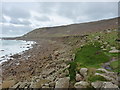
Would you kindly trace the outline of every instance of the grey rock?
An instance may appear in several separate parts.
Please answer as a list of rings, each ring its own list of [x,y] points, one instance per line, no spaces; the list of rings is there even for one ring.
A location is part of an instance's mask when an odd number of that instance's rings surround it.
[[[70,78],[68,77],[64,77],[66,78],[60,78],[56,83],[55,88],[68,88],[69,86],[69,82]]]
[[[49,83],[50,88],[51,87],[54,87],[55,86],[55,82],[53,82]]]
[[[49,68],[51,69],[43,70],[42,74],[44,75],[48,75],[54,72],[56,70],[53,68]]]
[[[87,88],[90,84],[88,82],[84,81],[79,81],[81,82],[76,82],[74,86],[76,88]]]
[[[82,76],[80,74],[76,74],[76,81],[81,81],[82,80]]]
[[[97,82],[93,82],[91,83],[92,87],[97,88],[101,88],[103,84],[103,81],[95,81]]]
[[[87,68],[81,68],[80,70],[80,74],[84,76],[84,78],[86,78],[88,70]]]
[[[100,71],[107,73],[110,73],[105,69],[103,68],[100,68],[95,70]]]
[[[120,53],[120,50],[112,50],[110,51],[108,52],[110,53]]]
[[[116,85],[110,82],[104,82],[102,88],[115,88],[119,89],[120,88]]]
[[[19,88],[19,86],[20,86],[22,82],[19,82],[12,87],[10,88]]]

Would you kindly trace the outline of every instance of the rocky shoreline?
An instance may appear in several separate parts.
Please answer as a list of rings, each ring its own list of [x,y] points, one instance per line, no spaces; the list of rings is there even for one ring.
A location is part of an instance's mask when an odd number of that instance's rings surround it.
[[[48,84],[51,86],[49,87],[54,87],[56,81],[60,78],[65,77],[68,73],[69,75],[69,71],[64,69],[68,68],[67,63],[68,61],[69,63],[70,59],[67,54],[70,54],[65,52],[69,51],[69,50],[68,46],[66,46],[56,42],[57,41],[43,40],[36,40],[37,44],[34,45],[32,49],[29,50],[24,52],[24,54],[20,55],[13,55],[14,59],[8,61],[3,63],[2,66],[3,75],[2,73],[3,82],[2,87],[5,88],[11,88],[9,87],[17,88],[20,84],[20,82],[24,82],[24,85],[22,84],[20,85],[23,85],[18,88],[24,88],[25,82],[30,83],[30,82],[34,84],[33,85],[31,84],[30,88],[39,88],[44,86],[45,87],[43,84]],[[40,84],[41,82],[41,85],[37,85],[39,81]],[[64,71],[66,73],[61,73]],[[15,56],[17,57],[14,57]]]
[[[74,49],[79,48],[79,47],[84,45],[84,43],[88,41],[87,38],[88,35],[82,35],[78,36],[69,36],[53,38],[31,39],[25,39],[28,40],[33,40],[36,42],[37,42],[32,48],[27,51],[26,51],[21,55],[13,55],[14,59],[12,59],[2,64],[2,77],[3,81],[2,84],[2,88],[49,88],[95,88],[101,88],[99,89],[106,88],[112,88],[119,89],[120,84],[119,80],[118,73],[109,71],[103,68],[97,68],[99,69],[93,68],[82,68],[82,67],[77,71],[75,73],[75,81],[71,81],[70,78],[70,74],[69,70],[70,66],[70,62],[74,61],[75,56],[74,53]],[[98,79],[102,79],[98,81],[93,80],[95,79],[94,78]]]

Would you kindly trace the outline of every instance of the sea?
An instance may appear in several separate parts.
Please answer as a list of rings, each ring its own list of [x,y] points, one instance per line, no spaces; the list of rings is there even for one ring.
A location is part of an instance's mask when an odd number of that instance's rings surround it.
[[[18,40],[4,40],[0,39],[0,65],[3,61],[4,62],[10,59],[10,55],[11,56],[15,54],[19,54],[17,53],[22,54],[23,52],[23,51],[27,50],[33,47],[31,46],[36,43],[34,41],[30,41]]]

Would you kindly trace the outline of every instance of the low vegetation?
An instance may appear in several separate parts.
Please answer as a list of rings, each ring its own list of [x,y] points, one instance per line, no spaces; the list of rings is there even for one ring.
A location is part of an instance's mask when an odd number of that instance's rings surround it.
[[[117,57],[118,59],[118,53],[109,53],[109,52],[111,49],[111,47],[116,47],[114,48],[119,49],[118,44],[118,42],[116,42],[117,36],[117,32],[115,31],[104,31],[106,32],[101,32],[88,35],[87,39],[86,39],[87,41],[84,45],[79,48],[76,49],[75,58],[75,60],[74,61],[70,63],[70,69],[69,67],[70,75],[71,80],[74,80],[75,79],[76,71],[83,67],[88,68],[100,68],[104,63],[109,62],[110,62],[110,61],[112,57]],[[115,61],[111,63],[110,64],[111,69],[112,67],[112,71],[118,72],[120,71],[118,67],[119,66],[118,64],[120,61]],[[102,77],[98,76],[89,76],[91,77],[87,80],[91,81],[102,80],[100,81],[106,80]]]

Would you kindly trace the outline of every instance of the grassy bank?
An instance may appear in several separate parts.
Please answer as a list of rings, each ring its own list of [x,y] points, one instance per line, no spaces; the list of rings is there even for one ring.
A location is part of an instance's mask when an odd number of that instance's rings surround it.
[[[99,68],[105,63],[110,61],[112,57],[117,57],[118,59],[118,53],[109,53],[109,52],[111,49],[111,47],[116,47],[114,48],[119,49],[118,42],[116,42],[117,37],[118,39],[117,32],[115,31],[111,31],[109,32],[99,32],[92,34],[88,35],[87,39],[88,43],[87,41],[83,46],[80,46],[80,47],[76,49],[75,58],[75,60],[74,61],[70,63],[70,69],[69,67],[71,81],[74,81],[75,79],[76,71],[77,73],[79,69],[83,67],[88,68]],[[116,61],[114,63],[113,61],[110,65],[113,70],[113,71],[118,72],[119,70],[118,65],[119,67],[118,63],[120,62]],[[95,77],[94,79],[94,76],[88,80],[92,80],[91,81],[95,79],[96,80],[97,78],[102,80],[104,80],[103,78],[101,79],[101,77]]]

